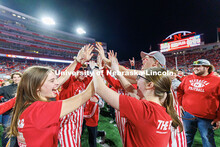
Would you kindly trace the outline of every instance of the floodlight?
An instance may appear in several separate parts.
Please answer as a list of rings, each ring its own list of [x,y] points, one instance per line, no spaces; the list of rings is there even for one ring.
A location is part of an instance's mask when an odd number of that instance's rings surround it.
[[[55,21],[51,18],[47,17],[43,17],[45,18],[42,18],[42,22],[45,24],[50,25],[55,25]]]
[[[86,31],[85,30],[81,28],[77,28],[77,30],[76,30],[78,34],[86,34]]]

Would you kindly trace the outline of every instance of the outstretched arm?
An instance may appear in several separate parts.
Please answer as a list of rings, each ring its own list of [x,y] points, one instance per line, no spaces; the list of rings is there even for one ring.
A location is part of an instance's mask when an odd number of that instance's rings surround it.
[[[94,88],[93,81],[91,81],[87,88],[86,89],[86,90],[79,94],[68,99],[64,100],[63,99],[61,113],[60,115],[60,118],[73,111],[80,107],[82,105],[92,97],[95,93]]]
[[[119,94],[114,91],[106,86],[101,76],[100,75],[99,70],[97,69],[92,70],[94,71],[93,76],[93,80],[94,84],[95,92],[101,97],[109,104],[114,108],[118,110],[119,110]]]
[[[84,47],[80,48],[82,49],[78,52],[77,56],[73,62],[74,63],[71,63],[67,69],[65,71],[66,73],[70,73],[74,71],[75,71],[77,65],[79,65],[79,66],[83,64],[87,61],[90,60],[93,55],[92,50],[93,52],[94,47],[92,45],[88,44],[89,45],[85,45]],[[64,74],[62,75],[57,79],[59,84],[58,87],[59,87],[66,82],[69,78],[71,74]]]
[[[127,92],[134,97],[138,98],[139,100],[139,97],[137,95],[137,91],[129,81],[121,74],[116,74],[117,79],[119,80],[122,86],[125,90]],[[114,53],[114,51],[110,51],[109,56],[109,58],[111,62],[111,67],[112,71],[116,71],[114,72],[118,73],[120,72],[119,70],[119,66],[117,58],[117,53]]]
[[[16,98],[17,97],[14,98],[9,100],[9,101],[2,103],[0,103],[0,114],[2,114],[11,109],[12,109],[15,104]]]
[[[130,65],[131,65],[131,69],[135,69],[135,61],[134,57],[131,59],[129,59]]]

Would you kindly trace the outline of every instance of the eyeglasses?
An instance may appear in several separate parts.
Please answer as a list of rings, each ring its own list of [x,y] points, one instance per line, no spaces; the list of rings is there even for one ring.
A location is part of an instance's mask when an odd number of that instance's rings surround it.
[[[138,79],[142,78],[148,81],[149,83],[150,81],[148,79],[140,75],[137,75],[137,76],[136,80],[140,80]]]

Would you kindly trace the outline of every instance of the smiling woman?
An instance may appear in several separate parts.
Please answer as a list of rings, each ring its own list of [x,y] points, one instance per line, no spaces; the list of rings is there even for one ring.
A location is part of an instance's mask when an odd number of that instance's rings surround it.
[[[53,69],[46,67],[38,66],[34,66],[27,69],[22,76],[21,81],[18,87],[16,101],[15,106],[13,112],[12,121],[9,132],[9,136],[17,136],[19,146],[57,146],[58,140],[57,141],[59,126],[59,119],[65,115],[75,110],[84,103],[90,98],[94,95],[94,90],[93,85],[91,82],[85,91],[77,95],[65,100],[61,101],[56,101],[50,102],[48,99],[56,96],[56,89],[59,84],[58,83]]]

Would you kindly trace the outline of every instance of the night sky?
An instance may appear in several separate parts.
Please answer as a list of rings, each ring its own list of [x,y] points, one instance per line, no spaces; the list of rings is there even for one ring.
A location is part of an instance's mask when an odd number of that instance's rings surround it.
[[[5,6],[40,19],[44,15],[51,16],[56,22],[56,28],[67,32],[74,33],[77,26],[82,26],[88,33],[84,36],[94,38],[98,41],[102,41],[108,43],[108,49],[117,51],[119,60],[127,60],[130,58],[135,57],[138,61],[140,58],[139,54],[141,50],[148,52],[151,44],[153,50],[159,50],[159,43],[168,36],[173,33],[179,31],[188,31],[195,32],[198,34],[204,34],[204,39],[205,43],[216,42],[216,31],[217,27],[220,27],[220,0],[144,0],[140,1],[126,0],[1,0],[0,3]]]

